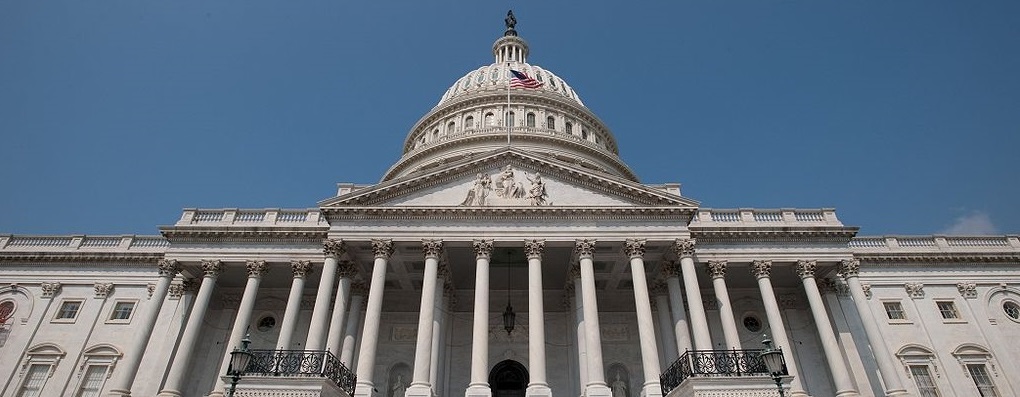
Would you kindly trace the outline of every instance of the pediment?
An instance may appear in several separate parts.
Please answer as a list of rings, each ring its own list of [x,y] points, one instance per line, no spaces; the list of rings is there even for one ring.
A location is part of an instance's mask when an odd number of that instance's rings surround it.
[[[429,207],[487,208],[523,207],[576,208],[666,207],[697,208],[698,203],[661,188],[649,186],[548,158],[543,158],[511,148],[451,164],[441,169],[389,181],[320,202],[321,208],[366,207],[416,208]]]

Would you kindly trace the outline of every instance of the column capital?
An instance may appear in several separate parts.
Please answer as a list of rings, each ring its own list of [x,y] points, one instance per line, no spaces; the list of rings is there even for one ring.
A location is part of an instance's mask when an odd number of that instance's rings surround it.
[[[646,251],[645,247],[646,241],[645,239],[626,239],[624,245],[624,250],[629,259],[642,258]]]
[[[246,262],[246,267],[250,278],[260,278],[267,272],[268,268],[266,261],[262,260],[250,260]]]
[[[679,264],[676,260],[665,261],[660,270],[662,274],[663,278],[680,278],[680,271]]]
[[[309,261],[292,260],[291,265],[293,273],[294,278],[303,278],[312,272],[311,266],[311,262]]]
[[[706,266],[706,269],[709,275],[713,279],[720,278],[724,278],[726,273],[727,265],[727,261],[709,261]]]
[[[859,259],[853,258],[851,259],[845,259],[841,261],[840,268],[840,272],[844,279],[858,277],[859,275],[860,262]]]
[[[422,239],[422,248],[424,255],[426,259],[432,258],[437,260],[442,253],[443,249],[443,240],[434,239]]]
[[[581,276],[580,270],[580,266],[578,262],[573,262],[568,269],[568,281],[572,286],[575,280],[579,279]]]
[[[222,261],[218,260],[201,260],[201,266],[205,277],[216,278],[220,274],[223,269]]]
[[[541,259],[544,249],[545,244],[545,240],[541,239],[532,239],[530,240],[525,240],[525,252],[527,259]]]
[[[323,251],[326,258],[331,258],[338,259],[345,254],[346,248],[343,240],[339,239],[326,239],[322,241],[323,247]]]
[[[750,268],[751,272],[757,279],[770,277],[772,262],[765,260],[754,260]]]
[[[593,239],[579,239],[575,241],[575,252],[579,259],[587,258],[592,260],[595,249],[597,240]]]
[[[371,243],[373,252],[376,259],[387,259],[392,255],[394,251],[393,244],[392,240],[388,239],[375,239],[371,241]]]
[[[437,278],[444,281],[444,283],[450,283],[452,280],[452,276],[451,269],[448,262],[444,260],[439,262],[437,270]]]
[[[696,243],[696,240],[692,238],[685,239],[676,239],[674,243],[673,249],[678,258],[692,257],[693,256]]]
[[[493,240],[477,239],[473,240],[472,244],[476,254],[476,259],[487,259],[491,258],[491,254],[493,250]]]
[[[353,278],[358,272],[357,266],[353,261],[347,260],[342,260],[338,262],[338,266],[336,271],[336,275],[340,278]]]
[[[179,274],[181,268],[180,265],[176,259],[162,259],[158,261],[157,266],[158,272],[161,277],[174,277],[178,272]]]
[[[817,266],[817,262],[813,260],[798,260],[795,269],[796,272],[801,279],[814,278]]]

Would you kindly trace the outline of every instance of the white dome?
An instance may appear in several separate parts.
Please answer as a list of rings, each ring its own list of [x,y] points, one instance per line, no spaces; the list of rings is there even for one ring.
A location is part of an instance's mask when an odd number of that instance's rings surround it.
[[[506,92],[510,73],[508,69],[512,69],[526,74],[542,83],[541,87],[534,89],[513,89],[512,93],[519,90],[530,91],[539,91],[556,94],[572,100],[581,106],[585,106],[574,90],[562,79],[551,72],[536,65],[517,62],[508,63],[493,63],[479,68],[468,73],[463,77],[457,80],[445,93],[437,105],[439,106],[456,98],[475,93]]]

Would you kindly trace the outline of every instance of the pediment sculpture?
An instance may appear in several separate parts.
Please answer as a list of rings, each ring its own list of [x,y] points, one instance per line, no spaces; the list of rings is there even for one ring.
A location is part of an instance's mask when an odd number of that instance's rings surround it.
[[[538,171],[530,175],[525,171],[523,181],[518,181],[516,177],[516,171],[508,164],[495,179],[487,173],[478,173],[464,200],[460,205],[465,206],[519,206],[523,205],[538,206],[545,206],[553,204],[548,200],[548,194],[545,183]],[[525,188],[524,181],[528,182],[529,186]]]

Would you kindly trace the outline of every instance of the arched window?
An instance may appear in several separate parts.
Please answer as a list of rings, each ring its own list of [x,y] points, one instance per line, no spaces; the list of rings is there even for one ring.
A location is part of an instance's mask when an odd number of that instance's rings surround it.
[[[0,302],[0,326],[2,326],[6,323],[8,319],[12,318],[15,308],[14,302],[10,300]]]
[[[535,127],[536,125],[536,118],[534,113],[533,113],[528,112],[526,116],[526,123],[527,127]]]
[[[85,359],[78,369],[78,378],[81,381],[77,387],[76,397],[99,397],[105,382],[110,376],[115,363],[122,355],[117,349],[109,345],[100,345],[90,348],[84,352]]]
[[[550,129],[555,130],[556,126],[555,119],[553,116],[548,116],[546,120],[546,128]]]
[[[475,116],[466,116],[468,117],[464,119],[464,129],[467,130],[465,129],[475,128]]]
[[[565,124],[565,127],[564,132],[568,134],[572,134],[573,125],[571,122],[567,121]]]
[[[917,387],[920,396],[938,396],[938,388],[934,379],[940,376],[934,353],[929,349],[923,346],[911,344],[903,347],[896,354]]]
[[[511,127],[513,127],[515,123],[515,113],[512,111],[508,113],[507,121],[507,125]]]
[[[963,344],[952,353],[960,364],[964,366],[967,375],[969,375],[980,396],[1000,396],[994,381],[994,377],[998,377],[995,363],[991,355],[988,350],[980,346],[973,344]]]
[[[494,114],[490,112],[485,114],[484,118],[484,122],[485,126],[493,126],[495,125],[494,118]]]
[[[25,362],[22,368],[27,369],[17,390],[16,396],[37,396],[44,395],[42,391],[59,363],[66,354],[64,350],[58,346],[50,343],[43,343],[30,348],[26,353],[26,357]]]
[[[432,134],[432,139],[430,140],[434,141],[438,139],[439,133],[439,128],[435,128]]]
[[[450,121],[447,126],[447,130],[446,131],[447,135],[453,134],[455,131],[455,123],[452,121]]]

